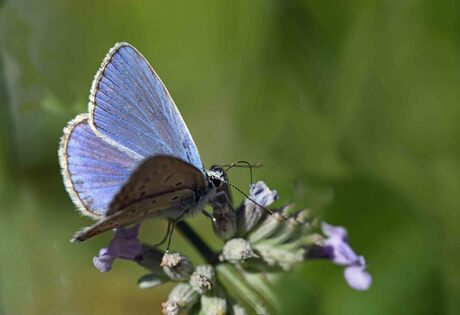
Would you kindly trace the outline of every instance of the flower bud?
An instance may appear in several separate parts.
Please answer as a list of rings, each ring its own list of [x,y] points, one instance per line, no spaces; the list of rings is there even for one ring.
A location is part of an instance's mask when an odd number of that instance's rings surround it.
[[[190,308],[197,301],[198,297],[198,292],[194,291],[190,284],[181,283],[174,287],[170,293],[166,302],[162,303],[163,309],[163,314],[168,315],[177,315],[181,311]]]
[[[216,296],[212,296],[202,295],[201,297],[201,301],[202,313],[206,315],[223,315],[227,313],[227,303],[225,298]]]
[[[304,209],[302,210],[297,212],[294,216],[295,220],[300,224],[304,224],[309,216],[310,216],[310,210],[308,209]]]
[[[308,247],[310,247],[316,245],[323,246],[325,241],[323,236],[317,233],[313,233],[311,234],[303,235],[298,239],[294,242],[297,246]]]
[[[250,197],[252,200],[246,198],[243,205],[238,209],[237,213],[238,231],[239,235],[243,235],[249,231],[254,228],[266,212],[266,210],[262,208],[252,201],[253,200],[262,206],[267,207],[273,203],[278,197],[278,193],[274,190],[270,190],[268,186],[264,182],[260,181],[250,186]]]
[[[281,214],[277,212],[270,216],[267,216],[263,222],[250,234],[248,238],[251,243],[254,243],[264,239],[273,235],[284,221],[284,219]]]
[[[197,267],[195,271],[190,278],[190,283],[194,290],[201,294],[205,293],[213,288],[215,284],[215,275],[213,267],[210,265],[203,265]]]
[[[247,315],[247,312],[246,311],[241,305],[237,304],[233,304],[232,306],[232,310],[234,315]]]
[[[168,300],[169,301],[167,301],[163,303],[162,304],[163,309],[162,310],[163,314],[168,315],[177,315],[179,314],[181,310],[179,306],[176,302]]]
[[[266,207],[267,206],[271,205],[272,203],[278,199],[278,194],[276,190],[270,190],[268,186],[262,181],[260,181],[250,186],[250,197],[254,200],[259,204]],[[245,204],[253,203],[250,199],[245,199]]]
[[[292,204],[294,203],[287,203],[279,208],[278,210],[282,216],[286,219],[290,215],[290,211],[291,211],[294,205]]]
[[[305,254],[305,249],[301,248],[292,248],[291,243],[283,246],[268,244],[258,244],[256,247],[260,254],[263,260],[270,266],[278,266],[287,271],[295,264],[303,261]]]
[[[259,207],[252,203],[250,204],[245,204],[240,207],[237,211],[237,235],[243,236],[255,226],[257,225],[263,216],[266,210]]]
[[[164,273],[173,280],[178,281],[187,281],[192,273],[193,271],[193,266],[191,262],[184,256],[178,253],[165,253],[162,260],[160,265],[163,269]]]
[[[282,227],[281,227],[270,241],[277,244],[281,244],[287,241],[292,238],[301,227],[301,224],[293,217],[292,217],[283,222],[283,223]]]
[[[164,274],[163,272],[163,275],[159,274],[155,274],[151,273],[153,274],[147,274],[138,279],[138,285],[140,289],[145,289],[155,287],[160,285],[170,280]]]
[[[237,238],[228,241],[223,247],[222,258],[227,261],[233,263],[238,263],[245,260],[252,258],[257,258],[258,256],[254,253],[252,248],[250,244],[247,240],[241,238]]]

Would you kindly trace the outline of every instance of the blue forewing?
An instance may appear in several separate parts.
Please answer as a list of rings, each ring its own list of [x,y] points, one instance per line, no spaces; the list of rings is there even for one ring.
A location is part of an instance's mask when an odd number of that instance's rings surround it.
[[[193,165],[203,171],[203,166],[199,154],[192,138],[177,108],[164,85],[145,58],[133,47],[126,43],[119,43],[112,48],[104,60],[102,65],[93,82],[90,97],[89,108],[91,123],[97,132],[109,138],[119,144],[144,157],[159,154],[175,156]]]

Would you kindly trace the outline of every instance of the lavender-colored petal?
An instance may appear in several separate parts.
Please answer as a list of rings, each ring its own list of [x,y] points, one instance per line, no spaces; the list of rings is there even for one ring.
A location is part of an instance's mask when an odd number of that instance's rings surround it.
[[[366,270],[366,263],[363,256],[358,256],[349,245],[347,239],[347,232],[345,228],[333,226],[323,222],[321,227],[323,232],[327,237],[322,246],[318,246],[306,256],[309,258],[327,258],[336,264],[345,266],[344,275],[346,280],[351,287],[357,290],[366,290],[370,287],[372,280],[371,275]]]
[[[366,265],[365,258],[363,256],[359,256],[357,259],[357,261],[353,264],[356,266],[360,266],[364,268],[366,267]]]
[[[117,229],[117,231],[119,235],[119,237],[122,237],[128,239],[136,239],[139,233],[140,225],[141,224],[137,224],[130,228],[123,228]]]
[[[108,253],[108,249],[106,248],[102,248],[101,250],[100,248],[99,255],[100,256],[107,255]]]
[[[239,209],[237,215],[237,222],[238,228],[237,228],[239,236],[245,235],[249,231],[253,229],[259,222],[260,220],[267,211],[263,208],[271,205],[278,197],[277,192],[269,189],[267,185],[264,182],[260,181],[254,184],[251,184],[249,198],[246,198],[244,202],[244,206]]]
[[[270,190],[268,186],[267,186],[264,182],[260,181],[256,183],[251,185],[250,190],[250,197],[256,201],[256,202],[265,207],[271,205],[274,201],[278,199],[278,194],[276,190]]]
[[[136,256],[140,255],[142,251],[142,247],[137,237],[140,225],[141,224],[137,224],[130,228],[125,228],[121,227],[116,230],[115,235],[108,247],[108,251],[111,255],[116,257],[131,260],[135,260]]]
[[[333,237],[335,238],[330,238],[325,241],[325,247],[329,247],[333,248],[332,261],[337,264],[342,265],[349,265],[354,264],[358,261],[358,257],[348,243],[344,242],[341,238],[337,238]]]
[[[121,227],[116,229],[114,237],[107,248],[102,248],[99,253],[99,255],[93,258],[93,263],[98,270],[102,272],[107,272],[111,270],[113,262],[117,258],[132,260],[142,254],[142,247],[137,237],[140,224],[138,224],[130,228],[125,228]]]
[[[344,271],[344,275],[346,280],[350,287],[354,288],[353,289],[361,291],[369,289],[370,286],[372,282],[372,278],[370,274],[369,273],[365,271],[364,267],[360,266],[348,266]]]
[[[108,252],[107,248],[102,248],[99,253],[99,256],[97,256],[93,257],[93,263],[96,268],[101,272],[107,272],[111,270],[113,262],[115,258],[115,257],[112,256],[108,254]]]
[[[340,226],[333,226],[325,222],[322,222],[321,227],[323,233],[330,238],[339,238],[343,240],[343,241],[347,241],[348,236],[345,228]]]

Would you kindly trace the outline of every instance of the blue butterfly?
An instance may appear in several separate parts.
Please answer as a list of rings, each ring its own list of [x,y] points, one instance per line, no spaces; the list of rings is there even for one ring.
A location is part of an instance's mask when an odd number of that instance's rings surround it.
[[[221,169],[204,170],[198,151],[187,127],[166,88],[148,62],[134,47],[127,43],[117,43],[108,53],[94,79],[89,98],[89,113],[81,114],[72,120],[64,130],[59,150],[59,159],[66,189],[74,203],[82,214],[98,219],[97,223],[80,231],[74,236],[73,241],[82,241],[108,230],[124,225],[134,224],[149,218],[164,217],[175,222],[186,216],[201,210],[216,198],[219,188],[225,180]]]

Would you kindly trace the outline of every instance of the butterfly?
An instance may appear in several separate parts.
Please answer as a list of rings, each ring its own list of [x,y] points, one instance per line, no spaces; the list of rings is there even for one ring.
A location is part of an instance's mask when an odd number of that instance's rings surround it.
[[[59,159],[65,187],[73,202],[82,214],[96,219],[97,223],[76,233],[72,240],[79,242],[120,226],[134,224],[150,218],[162,217],[175,222],[202,209],[216,198],[217,191],[225,180],[222,169],[205,170],[191,135],[168,91],[149,63],[136,48],[127,43],[117,43],[108,53],[95,77],[91,88],[87,113],[81,114],[69,122],[61,139],[59,150]]]

